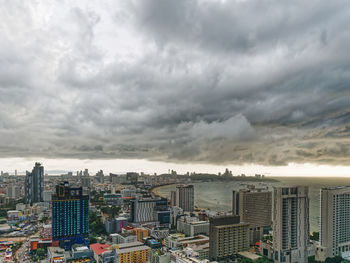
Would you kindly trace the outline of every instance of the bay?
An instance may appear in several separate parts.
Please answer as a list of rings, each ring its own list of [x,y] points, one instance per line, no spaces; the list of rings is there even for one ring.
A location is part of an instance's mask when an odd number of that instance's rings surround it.
[[[254,185],[257,187],[266,187],[271,191],[273,186],[309,186],[310,212],[310,232],[319,231],[320,199],[320,189],[324,187],[346,186],[350,184],[350,178],[344,177],[273,177],[280,182],[246,182],[242,181],[222,182],[211,182],[191,183],[194,185],[195,197],[195,206],[206,209],[219,212],[222,211],[230,211],[232,207],[231,203],[232,199],[232,190],[236,190],[247,187],[245,185]],[[176,188],[176,185],[168,185],[158,189],[159,194],[170,199],[170,192]]]

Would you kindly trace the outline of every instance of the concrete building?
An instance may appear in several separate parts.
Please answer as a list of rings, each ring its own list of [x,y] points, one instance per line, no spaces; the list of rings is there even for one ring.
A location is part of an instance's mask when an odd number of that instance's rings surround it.
[[[43,191],[43,202],[51,202],[52,200],[52,196],[53,192],[51,191]]]
[[[254,187],[250,187],[249,189],[242,189],[238,191],[233,191],[232,202],[232,209],[233,215],[239,215],[241,221],[249,223],[249,237],[251,245],[255,244],[257,242],[262,238],[263,234],[268,234],[268,231],[271,230],[272,222],[272,192],[268,191],[265,189],[258,189]]]
[[[148,222],[153,222],[157,221],[161,224],[170,224],[170,211],[167,204],[167,199],[161,198],[137,198],[131,201],[130,214],[131,222],[135,223]]]
[[[320,244],[316,249],[316,260],[321,261],[325,261],[327,257],[341,256],[345,259],[350,259],[350,215],[349,211],[350,207],[350,186],[346,187],[326,188],[321,188],[321,200],[320,204],[321,214],[320,240]]]
[[[120,191],[123,198],[132,198],[136,196],[136,189],[130,188],[127,188],[123,189]]]
[[[150,263],[170,263],[170,253],[168,252],[164,252],[160,249],[152,249],[150,253],[149,260]]]
[[[204,260],[202,260],[198,257],[198,253],[190,249],[186,249],[184,250],[175,250],[170,252],[170,262],[173,263],[206,263],[210,262],[206,259]]]
[[[177,231],[183,233],[188,236],[194,236],[200,234],[209,235],[209,222],[207,221],[201,221],[196,217],[185,216],[181,216],[178,220],[177,225]]]
[[[154,221],[154,209],[156,205],[156,201],[157,199],[150,198],[144,199],[140,199],[136,198],[135,200],[131,200],[131,205],[130,212],[131,222],[137,223],[142,222],[150,222]]]
[[[137,227],[139,228],[133,228],[132,231],[137,237],[137,240],[140,242],[142,242],[143,238],[147,237],[149,236],[149,232],[148,229],[141,227]]]
[[[119,233],[121,234],[114,233],[116,234],[111,234],[112,242],[116,244],[120,244],[136,242],[137,240],[137,236],[132,234],[126,233]]]
[[[122,206],[123,204],[123,199],[121,195],[122,194],[109,193],[105,193],[104,196],[104,201],[105,201],[107,205],[111,205]]]
[[[168,236],[164,241],[165,246],[166,246],[170,249],[181,249],[190,246],[194,246],[194,245],[198,246],[202,245],[209,244],[209,237],[204,235],[199,235],[192,237],[185,237],[185,235],[180,233],[176,233]]]
[[[120,233],[122,232],[122,228],[126,227],[128,224],[127,218],[123,217],[116,217],[118,218],[107,219],[105,222],[105,228],[107,233],[109,234],[116,233]]]
[[[176,191],[171,191],[170,205],[172,206],[176,206]]]
[[[6,194],[9,199],[15,200],[21,198],[21,187],[19,186],[12,185],[8,185],[6,190]]]
[[[145,263],[149,261],[149,259],[150,247],[143,245],[143,243],[139,242],[133,242],[135,243],[120,244],[120,245],[116,247],[116,253],[118,257],[118,262],[121,263]]]
[[[143,245],[143,243],[139,242],[135,242],[131,243],[128,243],[116,245],[100,244],[96,243],[91,245],[90,247],[94,252],[94,257],[97,263],[110,263],[114,262],[123,263],[144,263],[148,262],[149,258],[149,254],[151,249],[147,246]]]
[[[104,177],[103,170],[99,170],[96,174],[96,178],[99,183],[104,183]]]
[[[91,178],[88,176],[83,176],[85,177],[81,177],[81,186],[85,188],[90,188],[91,186]]]
[[[175,195],[176,199],[176,206],[180,207],[181,208],[186,212],[193,212],[194,210],[194,186],[192,185],[177,185],[176,187],[176,191]]]
[[[135,172],[128,172],[126,175],[126,179],[128,183],[135,184],[136,184],[138,180],[139,174]]]
[[[302,186],[298,186],[296,187],[274,187],[273,196],[273,258],[274,262],[295,263],[295,262],[302,263],[308,263],[308,253],[307,249],[309,241],[309,208],[308,187]]]
[[[209,259],[216,261],[226,260],[234,257],[238,252],[245,251],[249,250],[249,241],[248,230],[249,224],[241,222],[239,216],[224,215],[222,216],[211,217],[209,221],[210,222],[209,247]]]
[[[37,162],[34,167],[32,171],[33,172],[26,172],[25,185],[25,201],[27,204],[31,204],[41,202],[43,201],[44,179],[44,168],[41,164]]]

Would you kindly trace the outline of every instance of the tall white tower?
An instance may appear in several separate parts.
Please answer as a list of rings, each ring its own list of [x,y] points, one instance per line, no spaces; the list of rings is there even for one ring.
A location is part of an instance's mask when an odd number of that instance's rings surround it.
[[[274,253],[273,258],[274,262],[295,263],[293,262],[304,263],[308,263],[308,257],[307,248],[309,241],[309,208],[308,187],[304,186],[299,186],[295,187],[278,187],[274,188],[273,197],[273,249]]]

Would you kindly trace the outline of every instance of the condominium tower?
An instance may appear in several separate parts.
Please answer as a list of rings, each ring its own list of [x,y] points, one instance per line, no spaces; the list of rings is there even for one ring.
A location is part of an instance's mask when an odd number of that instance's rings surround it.
[[[249,187],[249,189],[242,189],[238,191],[233,191],[232,202],[232,209],[233,215],[239,215],[241,220],[245,222],[249,223],[249,231],[250,243],[253,244],[259,241],[263,235],[268,233],[271,228],[272,222],[272,192],[262,189],[253,187]]]
[[[309,240],[309,208],[308,187],[304,186],[299,186],[297,187],[278,187],[274,188],[273,197],[273,258],[274,262],[295,263],[293,262],[304,263],[308,263],[308,256],[307,247]]]
[[[321,213],[320,217],[321,221],[320,234],[320,245],[316,249],[316,259],[319,261],[325,261],[327,257],[332,258],[336,256],[340,256],[347,259],[350,258],[350,186],[345,187],[327,188],[321,189],[321,197],[320,206]]]
[[[44,168],[40,163],[36,162],[32,172],[26,172],[25,185],[25,201],[27,204],[31,204],[41,202],[43,201],[44,179]]]

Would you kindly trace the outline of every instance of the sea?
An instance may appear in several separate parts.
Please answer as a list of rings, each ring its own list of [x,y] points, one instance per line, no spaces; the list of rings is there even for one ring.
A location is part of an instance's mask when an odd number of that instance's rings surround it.
[[[224,182],[212,182],[190,183],[194,185],[195,201],[195,206],[217,212],[225,211],[229,211],[233,208],[231,204],[232,198],[232,190],[237,190],[244,188],[248,185],[254,185],[257,187],[265,187],[271,190],[275,186],[309,186],[309,197],[310,201],[309,205],[310,209],[310,232],[318,232],[320,228],[320,189],[324,187],[346,186],[350,186],[350,178],[340,177],[272,177],[278,180],[278,182],[270,182],[266,181],[262,182],[240,181]],[[170,192],[175,189],[176,185],[167,185],[158,189],[158,193],[162,196],[170,198]]]

